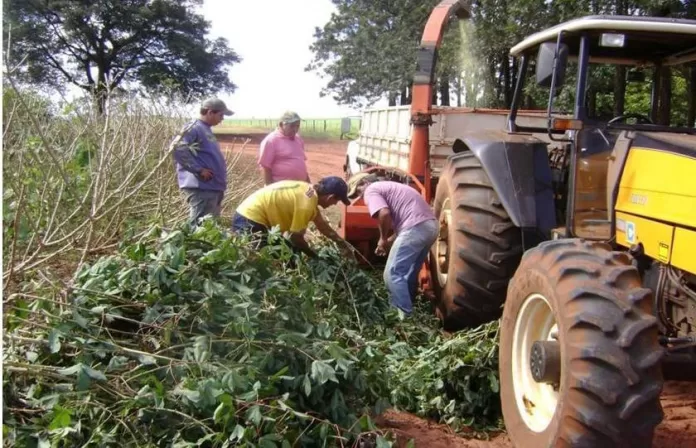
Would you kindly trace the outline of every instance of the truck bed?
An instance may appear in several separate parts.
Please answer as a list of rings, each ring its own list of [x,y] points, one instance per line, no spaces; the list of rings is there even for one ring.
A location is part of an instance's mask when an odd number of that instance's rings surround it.
[[[353,172],[372,165],[381,165],[407,170],[411,140],[410,106],[397,106],[393,107],[368,109],[363,114],[359,138],[349,146],[348,161]],[[438,176],[447,159],[451,155],[453,142],[464,133],[486,129],[505,129],[509,110],[499,109],[478,109],[455,107],[433,107],[433,123],[430,127],[430,161],[433,177]],[[518,111],[517,125],[546,128],[547,124],[545,111],[525,111]],[[540,139],[551,142],[546,133],[534,134]]]

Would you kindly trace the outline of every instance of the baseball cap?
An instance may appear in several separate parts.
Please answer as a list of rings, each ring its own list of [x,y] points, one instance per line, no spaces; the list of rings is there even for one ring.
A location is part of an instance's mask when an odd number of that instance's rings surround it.
[[[223,101],[218,98],[213,97],[204,100],[201,105],[201,107],[209,110],[218,112],[223,111],[225,116],[229,116],[234,114],[234,112],[228,109],[226,105]]]
[[[348,186],[346,182],[341,178],[337,176],[329,176],[323,178],[319,180],[318,184],[322,187],[323,192],[326,194],[332,194],[336,196],[346,205],[350,205],[350,201],[348,198]]]
[[[282,123],[286,123],[288,124],[297,122],[301,120],[300,116],[295,112],[289,111],[287,111],[281,116],[280,121]]]
[[[364,183],[371,183],[377,181],[378,177],[374,174],[367,172],[362,172],[364,173],[359,173],[351,177],[348,181],[348,197],[352,199],[357,196],[357,189]]]

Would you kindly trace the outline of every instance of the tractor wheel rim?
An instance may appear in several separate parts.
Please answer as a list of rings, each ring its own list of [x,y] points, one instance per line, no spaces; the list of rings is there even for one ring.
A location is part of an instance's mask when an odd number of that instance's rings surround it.
[[[552,385],[536,382],[531,372],[530,359],[531,348],[535,341],[558,340],[558,328],[551,308],[547,300],[543,295],[535,293],[526,297],[517,315],[513,336],[512,357],[512,379],[515,399],[519,415],[529,429],[535,432],[542,432],[548,427],[556,411],[559,395]]]
[[[451,203],[449,198],[444,201],[440,214],[440,229],[436,245],[437,279],[441,288],[445,286],[448,278],[449,266],[449,231],[452,219]]]

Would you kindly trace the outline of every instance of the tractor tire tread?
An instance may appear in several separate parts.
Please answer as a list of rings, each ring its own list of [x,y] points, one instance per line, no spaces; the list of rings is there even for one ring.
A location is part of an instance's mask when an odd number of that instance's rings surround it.
[[[449,199],[452,216],[452,226],[449,230],[449,279],[445,285],[439,285],[437,277],[437,266],[433,263],[433,283],[435,287],[436,302],[445,330],[454,331],[479,325],[500,317],[509,281],[522,255],[522,242],[520,229],[512,223],[478,158],[473,153],[463,152],[451,156],[443,170],[437,187],[433,209],[438,219],[444,202]]]
[[[554,291],[556,314],[565,324],[565,344],[569,361],[564,365],[573,367],[565,397],[566,404],[560,408],[562,419],[577,420],[587,430],[579,431],[577,425],[559,424],[556,441],[562,441],[569,446],[622,446],[633,441],[651,439],[655,427],[662,418],[663,413],[659,399],[663,383],[659,365],[664,352],[658,341],[658,321],[652,314],[652,293],[641,286],[641,278],[636,268],[630,264],[630,257],[616,253],[606,244],[573,239],[546,241],[526,253],[520,267],[509,285],[508,294],[542,275]],[[503,332],[513,331],[504,327]]]

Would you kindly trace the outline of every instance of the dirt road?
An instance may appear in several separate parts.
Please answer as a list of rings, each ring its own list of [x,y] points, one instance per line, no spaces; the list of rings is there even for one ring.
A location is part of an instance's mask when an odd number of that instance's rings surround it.
[[[345,154],[348,142],[349,141],[317,139],[305,137],[307,161],[311,180],[317,180],[323,176],[334,175],[343,176],[343,165],[345,161]],[[218,134],[217,138],[223,148],[240,150],[244,145],[244,152],[256,156],[258,151],[260,141],[265,137],[265,134]]]
[[[491,441],[471,440],[453,433],[447,426],[436,424],[407,413],[388,411],[377,420],[382,429],[392,429],[399,437],[399,446],[404,446],[409,439],[414,439],[416,447],[439,448],[507,448],[513,446],[506,434],[493,435]],[[657,429],[652,448],[696,448],[696,384],[683,382],[666,382],[661,399],[665,415],[664,420]],[[329,175],[343,176],[343,166],[347,141],[305,138],[310,178],[314,180]],[[259,143],[265,134],[220,134],[218,139],[223,147],[232,150],[241,150],[251,157],[257,154]]]

